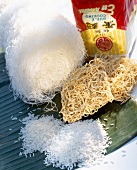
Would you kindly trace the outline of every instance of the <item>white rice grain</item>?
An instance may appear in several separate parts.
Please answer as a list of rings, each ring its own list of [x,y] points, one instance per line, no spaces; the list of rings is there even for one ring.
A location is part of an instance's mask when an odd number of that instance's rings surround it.
[[[42,117],[38,119],[38,117],[33,115],[29,114],[29,116],[23,119],[22,122],[23,124],[27,124],[26,125],[23,129],[22,127],[20,133],[21,134],[20,138],[18,138],[23,140],[22,150],[24,151],[22,153],[26,156],[28,155],[26,154],[31,154],[34,152],[38,151],[42,153],[42,152],[46,150],[46,148],[50,145],[52,137],[56,134],[59,129],[59,126],[62,125],[62,122],[59,120],[54,119],[52,116]]]
[[[91,120],[87,120],[82,122],[83,121],[73,123],[73,124],[64,125],[52,139],[51,145],[48,147],[45,160],[45,164],[48,165],[52,164],[56,167],[64,168],[73,169],[76,165],[80,167],[83,166],[88,166],[95,162],[96,161],[101,158],[103,158],[104,154],[106,151],[106,147],[108,146],[107,141],[108,143],[109,139],[106,132],[102,127],[99,121],[100,120],[95,121]]]
[[[110,140],[106,132],[103,128],[99,120],[89,120],[81,121],[70,124],[65,124],[60,120],[55,119],[51,116],[43,117],[38,118],[33,115],[29,114],[29,116],[22,120],[24,125],[26,126],[22,128],[20,133],[21,137],[19,138],[23,140],[22,149],[22,154],[25,154],[26,158],[28,154],[36,153],[36,151],[45,152],[45,157],[44,164],[47,166],[52,165],[55,167],[59,167],[63,169],[65,168],[69,169],[73,169],[76,165],[80,167],[87,166],[103,158],[105,153],[106,153],[106,149],[109,145]]]

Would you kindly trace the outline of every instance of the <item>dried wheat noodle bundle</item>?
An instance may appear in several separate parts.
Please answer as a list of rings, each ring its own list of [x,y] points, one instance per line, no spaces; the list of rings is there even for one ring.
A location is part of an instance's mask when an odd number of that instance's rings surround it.
[[[105,67],[103,66],[101,61],[96,58],[93,63],[86,64],[84,67],[80,68],[72,75],[70,80],[64,84],[61,94],[62,100],[62,106],[61,113],[63,114],[63,118],[65,121],[72,122],[76,121],[82,118],[82,116],[86,116],[92,114],[93,114],[98,111],[99,108],[103,106],[107,103],[113,101],[113,95],[112,95],[109,83],[108,77],[105,71]]]
[[[115,100],[118,101],[123,102],[127,101],[130,97],[130,95],[137,82],[137,65],[136,61],[130,59],[125,57],[126,58],[121,58],[120,63],[120,64],[115,71],[115,75],[113,79],[113,77],[110,77],[110,79],[111,85],[110,83],[111,90]]]
[[[108,75],[110,84],[111,91],[114,97],[114,100],[122,102],[124,102],[128,99],[130,98],[130,94],[135,86],[137,81],[137,62],[126,57],[112,56],[100,56],[100,58],[103,62],[102,64],[105,66],[107,75]]]
[[[88,64],[83,67],[78,69],[73,73],[72,77],[67,81],[63,87],[61,94],[62,98],[62,107],[61,112],[63,116],[64,121],[73,122],[78,120],[82,118],[82,116],[86,116],[91,115],[98,111],[99,108],[110,102],[114,100],[118,101],[123,102],[130,98],[130,94],[134,87],[137,81],[137,63],[129,58],[117,56],[112,56],[101,54],[103,55],[97,54],[95,58]]]

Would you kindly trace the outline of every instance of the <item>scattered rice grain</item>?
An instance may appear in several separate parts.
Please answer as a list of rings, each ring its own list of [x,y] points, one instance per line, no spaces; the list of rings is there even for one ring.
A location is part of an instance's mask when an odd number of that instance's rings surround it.
[[[104,127],[106,127],[106,125],[104,124],[101,125]]]
[[[110,126],[114,126],[113,122],[111,125],[110,123]]]
[[[20,151],[19,156],[22,156],[22,152],[21,153]]]
[[[12,117],[11,120],[13,121],[17,120],[17,117]]]
[[[125,157],[126,155],[127,154],[123,154],[122,157]]]
[[[108,164],[108,162],[104,162],[104,164]]]
[[[113,163],[115,162],[111,161],[112,164],[115,164]]]
[[[126,153],[126,150],[122,150],[122,153]]]
[[[41,108],[37,108],[37,110],[43,110]]]

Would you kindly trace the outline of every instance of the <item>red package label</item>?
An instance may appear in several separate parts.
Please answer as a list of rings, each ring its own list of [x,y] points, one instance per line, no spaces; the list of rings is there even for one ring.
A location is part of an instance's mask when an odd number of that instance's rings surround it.
[[[72,0],[74,14],[77,26],[81,32],[82,37],[85,41],[85,45],[89,54],[89,55],[93,55],[98,52],[107,52],[111,54],[116,54],[121,55],[126,53],[126,44],[125,31],[130,19],[131,19],[131,15],[134,10],[135,6],[136,3],[137,5],[137,0]]]

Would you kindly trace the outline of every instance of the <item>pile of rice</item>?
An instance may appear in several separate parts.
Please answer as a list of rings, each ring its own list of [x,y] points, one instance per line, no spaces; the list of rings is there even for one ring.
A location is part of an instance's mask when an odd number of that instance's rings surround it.
[[[0,22],[2,23],[0,31],[2,45],[5,51],[6,65],[11,83],[11,89],[13,90],[15,98],[20,97],[24,102],[33,103],[39,103],[50,102],[54,97],[56,92],[60,91],[63,84],[68,78],[72,72],[82,65],[85,53],[85,49],[83,41],[79,32],[75,26],[73,25],[65,18],[52,8],[47,5],[47,1],[43,0],[40,4],[38,1],[32,3],[31,3],[24,0],[12,3],[5,8],[0,16]]]
[[[29,114],[29,116],[23,119],[22,123],[26,125],[21,129],[20,134],[20,139],[23,140],[21,156],[23,153],[25,156],[33,154],[37,151],[45,154],[45,158],[44,163],[46,166],[53,165],[54,167],[58,167],[62,169],[66,168],[70,170],[77,166],[79,167],[91,165],[91,164],[96,162],[103,157],[106,152],[106,148],[110,145],[111,142],[108,136],[106,131],[103,129],[101,124],[99,120],[89,120],[81,121],[70,124],[65,124],[60,120],[55,119],[51,116],[44,117],[44,116],[40,117]]]

